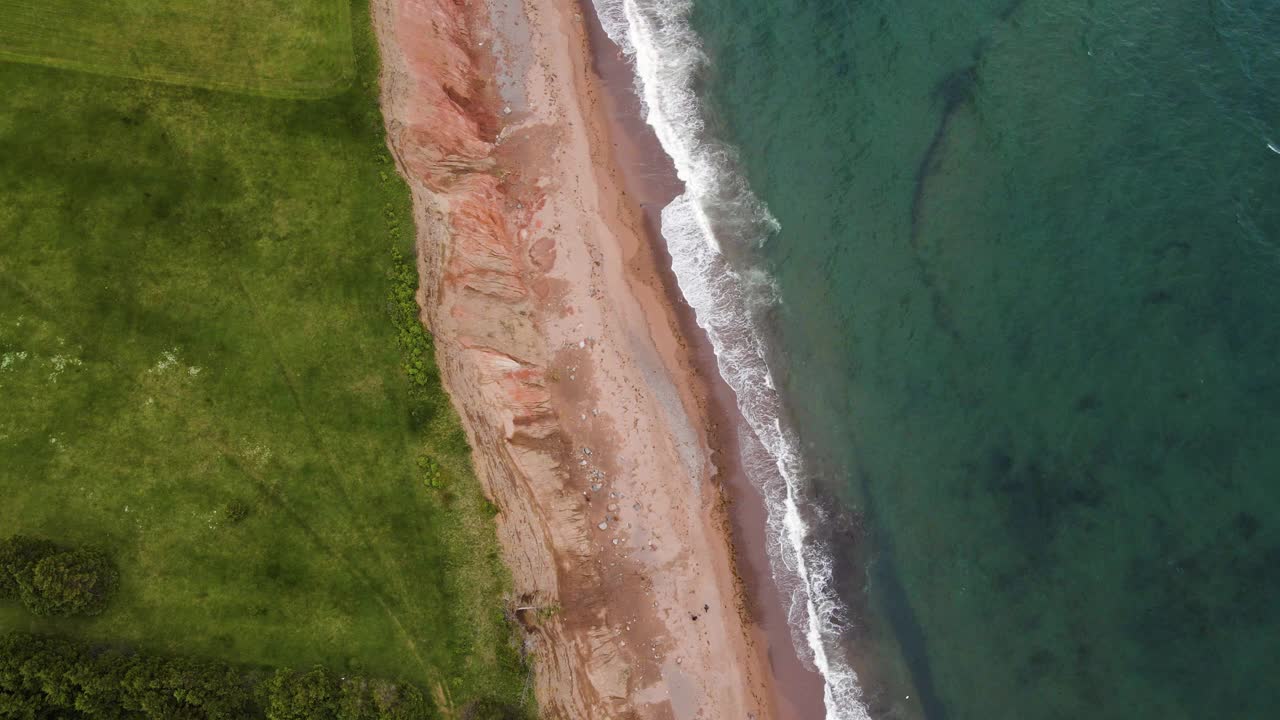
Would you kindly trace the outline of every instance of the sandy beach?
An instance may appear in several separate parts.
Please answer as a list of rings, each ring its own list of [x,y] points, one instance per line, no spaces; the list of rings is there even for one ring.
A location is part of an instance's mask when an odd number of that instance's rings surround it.
[[[654,212],[680,189],[668,163],[627,102],[625,68],[596,35],[592,46],[590,12],[571,0],[454,3],[448,0],[377,0],[373,5],[383,62],[382,97],[390,147],[414,195],[424,319],[434,335],[442,376],[469,433],[477,472],[499,510],[496,522],[516,591],[509,604],[534,661],[536,695],[544,718],[821,718],[821,681],[797,661],[764,554],[760,500],[737,471],[734,405],[675,286],[653,231]]]

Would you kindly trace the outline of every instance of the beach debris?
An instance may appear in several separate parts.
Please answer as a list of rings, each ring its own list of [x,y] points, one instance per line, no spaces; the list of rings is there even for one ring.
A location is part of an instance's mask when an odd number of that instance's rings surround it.
[[[603,521],[599,523],[597,527],[601,530],[607,530],[608,526],[607,521]]]
[[[612,544],[616,547],[619,543],[619,539],[615,538],[612,540]]]
[[[607,510],[610,512],[614,512],[618,510],[618,505],[614,503],[612,503],[607,506]]]
[[[592,456],[592,452],[590,448],[584,447],[583,447],[581,451],[584,455],[588,456]]]

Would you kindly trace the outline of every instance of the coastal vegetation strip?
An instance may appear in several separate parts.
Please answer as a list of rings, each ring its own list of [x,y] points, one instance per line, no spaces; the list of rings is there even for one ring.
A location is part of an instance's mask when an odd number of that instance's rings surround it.
[[[377,60],[366,5],[351,4],[356,81],[340,95],[313,101],[277,99],[0,62],[0,197],[0,473],[0,528],[104,549],[119,567],[119,585],[107,610],[95,617],[35,617],[17,603],[0,604],[0,630],[63,635],[81,642],[122,644],[148,652],[267,667],[314,667],[421,684],[439,706],[460,708],[481,697],[523,707],[528,674],[502,612],[509,581],[500,561],[490,505],[471,472],[465,436],[435,373],[430,343],[412,308],[412,221],[409,196],[386,150],[377,99]],[[311,68],[304,53],[281,76]]]

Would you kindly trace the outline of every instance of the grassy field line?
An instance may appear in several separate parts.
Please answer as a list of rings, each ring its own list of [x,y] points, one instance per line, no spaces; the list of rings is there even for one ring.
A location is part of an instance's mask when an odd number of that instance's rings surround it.
[[[0,528],[103,546],[115,555],[126,583],[109,612],[83,623],[29,617],[20,607],[0,602],[0,630],[30,628],[83,640],[269,667],[327,668],[419,682],[446,718],[479,699],[533,710],[524,689],[528,673],[501,605],[510,585],[493,528],[495,512],[471,471],[464,434],[437,377],[429,344],[403,334],[420,326],[402,319],[404,288],[418,281],[409,253],[413,218],[408,190],[395,173],[378,107],[376,46],[364,2],[337,0],[40,0],[0,0],[0,52],[95,62],[102,72],[55,71],[25,61],[0,64],[0,305]],[[349,43],[357,79],[335,97],[305,102],[272,100],[331,88]],[[154,69],[204,76],[211,82],[140,82]],[[174,84],[215,87],[233,92],[192,91]],[[334,38],[339,9],[349,34]]]
[[[271,350],[273,361],[287,388],[298,414],[302,420],[312,444],[324,457],[335,479],[333,487],[338,492],[347,508],[354,514],[354,507],[341,481],[345,475],[339,468],[339,462],[329,446],[321,438],[314,422],[307,413],[293,374],[284,361],[276,343],[276,337],[262,317],[261,308],[244,282],[241,273],[237,270],[232,270],[238,288],[253,316],[255,323],[266,339]]]
[[[417,661],[420,667],[429,678],[432,685],[441,685],[439,677],[432,666],[424,660],[411,634],[404,626],[399,617],[381,594],[375,594],[376,598],[405,641],[407,646]]]
[[[235,270],[236,285],[245,298],[257,324],[267,337],[276,365],[288,388],[295,406],[306,427],[314,447],[321,452],[335,477],[334,486],[351,512],[351,517],[359,526],[360,531],[365,538],[365,548],[377,554],[379,560],[390,572],[391,577],[400,585],[401,595],[406,601],[412,597],[401,573],[396,572],[396,565],[371,546],[367,538],[371,534],[360,513],[356,512],[341,481],[346,476],[339,467],[339,462],[329,445],[324,442],[305,408],[292,374],[283,360],[276,346],[274,334],[269,332],[260,315],[260,307],[245,283],[241,274]],[[436,675],[422,657],[413,639],[388,601],[387,596],[363,571],[356,570],[354,564],[344,555],[336,555],[330,550],[325,550],[352,569],[374,592],[375,597],[404,639],[408,647],[424,671],[435,678]],[[298,518],[299,525],[317,542],[321,542],[314,532]]]
[[[433,688],[442,709],[447,710],[451,701],[446,685],[439,679],[442,673],[424,659],[412,635],[395,610],[385,590],[345,553],[332,547],[290,504],[287,499],[251,468],[240,460],[239,453],[227,439],[227,428],[222,428],[220,436],[213,441],[225,460],[252,483],[260,495],[284,512],[291,522],[300,529],[312,544],[325,555],[335,560],[366,587],[387,615]],[[4,263],[0,260],[0,277],[26,301],[43,312],[47,321],[66,330],[66,326],[50,319],[56,317],[56,311],[9,271]],[[329,449],[317,436],[302,406],[301,400],[286,367],[280,360],[280,355],[272,342],[272,351],[278,368],[285,378],[297,407],[317,448],[326,453],[332,472],[339,473],[334,465],[336,461]],[[236,280],[257,321],[259,309],[237,271]],[[402,574],[393,572],[405,598],[409,598]],[[100,358],[107,364],[123,373],[123,369],[111,358]],[[394,569],[394,565],[379,554],[379,559],[387,568]],[[356,519],[361,516],[352,509],[351,518]],[[79,333],[68,332],[66,336],[75,338]],[[349,498],[343,493],[345,502],[351,508]],[[362,526],[361,532],[367,535],[368,529]],[[367,539],[364,546],[369,549]]]
[[[20,295],[30,303],[44,311],[47,317],[41,318],[60,327],[66,326],[52,319],[58,316],[54,308],[45,302],[24,283],[9,271],[6,263],[0,257],[0,276]]]
[[[254,484],[260,493],[288,516],[292,523],[299,527],[317,549],[336,561],[365,585],[389,617],[421,668],[434,684],[439,682],[440,673],[422,657],[412,636],[392,607],[381,587],[346,554],[330,546],[317,531],[308,524],[302,515],[295,510],[283,496],[264,479],[239,459],[238,454],[226,439],[225,435],[215,439],[215,443],[227,461]]]
[[[46,0],[36,3],[0,0],[0,60],[107,76],[216,90],[270,98],[303,100],[330,98],[350,88],[357,72],[350,3],[340,0],[320,0],[324,9],[291,25],[267,4],[251,0],[238,7],[201,13],[198,2],[180,0],[172,5],[155,3],[158,7],[125,9],[77,0]],[[289,32],[299,32],[305,40],[309,32],[323,33],[323,43],[299,50]],[[334,65],[323,77],[306,78],[301,75],[322,66]],[[198,53],[195,57],[170,52],[175,48]],[[282,48],[259,54],[258,50],[275,44]],[[179,20],[172,19],[177,10],[184,13]],[[174,67],[175,63],[189,66],[183,69]]]
[[[297,83],[289,86],[255,86],[244,82],[222,81],[185,74],[160,71],[126,71],[117,66],[104,65],[23,54],[0,49],[0,60],[40,66],[69,71],[148,82],[157,82],[172,85],[235,93],[259,97],[292,100],[317,100],[333,97],[349,89],[354,79],[354,68],[329,82],[312,84]]]

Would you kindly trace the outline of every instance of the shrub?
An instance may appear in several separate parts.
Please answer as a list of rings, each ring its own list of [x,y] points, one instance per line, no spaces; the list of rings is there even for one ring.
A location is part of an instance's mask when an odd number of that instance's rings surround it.
[[[438,462],[432,457],[425,455],[420,455],[417,459],[417,464],[421,474],[424,484],[431,488],[438,488],[443,486],[443,480],[442,469]]]
[[[526,717],[520,709],[492,699],[482,699],[469,704],[462,713],[463,720],[522,720]]]
[[[241,499],[235,499],[228,502],[224,510],[224,514],[227,522],[233,525],[238,524],[248,518],[251,512],[249,505]]]
[[[418,277],[416,266],[396,250],[392,256],[391,280],[392,286],[389,295],[388,309],[397,330],[397,342],[402,354],[402,366],[410,381],[411,393],[416,396],[425,395],[438,382],[439,377],[433,354],[431,337],[423,326],[419,316],[420,309],[416,300]]]

